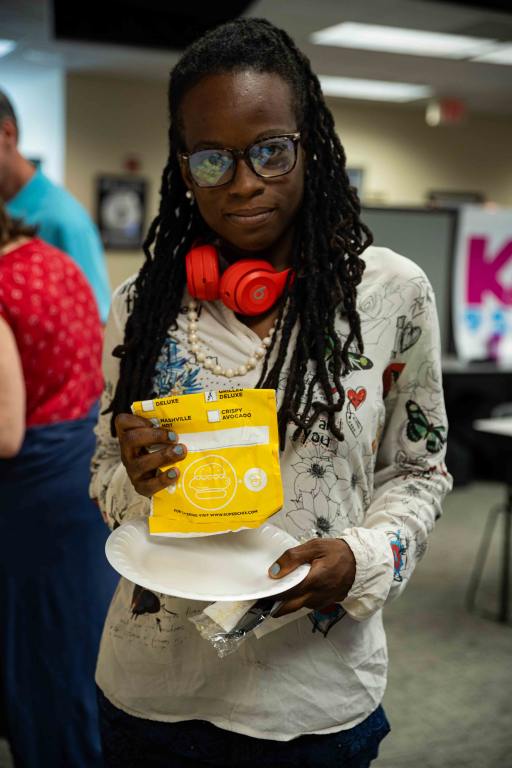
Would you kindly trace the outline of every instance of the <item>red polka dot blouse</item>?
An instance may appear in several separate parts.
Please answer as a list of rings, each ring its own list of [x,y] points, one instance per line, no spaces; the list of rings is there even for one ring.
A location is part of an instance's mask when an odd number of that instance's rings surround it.
[[[94,296],[82,271],[66,254],[39,239],[32,240],[0,256],[0,314],[10,326],[15,337],[22,363],[27,395],[26,426],[41,425],[84,417],[102,391],[101,358],[102,330]]]

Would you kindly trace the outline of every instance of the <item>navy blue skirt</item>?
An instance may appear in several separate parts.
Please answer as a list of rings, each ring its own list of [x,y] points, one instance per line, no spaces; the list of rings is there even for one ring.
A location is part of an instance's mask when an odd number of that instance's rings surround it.
[[[16,765],[25,768],[96,768],[103,765],[100,743],[94,673],[100,637],[104,621],[118,578],[106,561],[104,547],[108,532],[97,507],[88,497],[89,467],[94,445],[95,407],[87,418],[43,427],[28,428],[20,455],[0,462],[0,689],[10,746]]]
[[[131,716],[113,705],[98,688],[100,722],[106,768],[344,768],[367,768],[378,755],[380,741],[391,731],[381,705],[363,722],[351,729],[324,735],[305,735],[286,742],[256,738],[224,730],[206,721],[194,720],[173,723],[159,722]]]

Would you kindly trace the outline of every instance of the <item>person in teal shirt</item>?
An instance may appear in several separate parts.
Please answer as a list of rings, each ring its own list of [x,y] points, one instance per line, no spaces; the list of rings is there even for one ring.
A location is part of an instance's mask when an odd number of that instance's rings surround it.
[[[103,249],[97,229],[83,206],[65,189],[55,184],[22,156],[18,149],[18,123],[13,107],[5,95],[0,90],[0,197],[5,201],[7,210],[12,217],[23,219],[26,224],[36,226],[38,236],[62,250],[72,257],[85,274],[94,292],[102,322],[106,321],[109,309],[111,294]]]

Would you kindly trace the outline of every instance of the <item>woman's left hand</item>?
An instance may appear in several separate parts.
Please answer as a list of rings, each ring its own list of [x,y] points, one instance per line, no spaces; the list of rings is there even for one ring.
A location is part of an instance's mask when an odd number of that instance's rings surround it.
[[[354,581],[356,570],[355,559],[351,549],[343,539],[315,539],[287,550],[269,569],[269,576],[277,580],[288,574],[304,563],[311,563],[311,568],[306,578],[295,587],[277,596],[276,600],[280,598],[285,601],[274,616],[280,617],[305,607],[319,609],[334,603],[338,603],[345,599]],[[280,568],[277,573],[276,563]]]

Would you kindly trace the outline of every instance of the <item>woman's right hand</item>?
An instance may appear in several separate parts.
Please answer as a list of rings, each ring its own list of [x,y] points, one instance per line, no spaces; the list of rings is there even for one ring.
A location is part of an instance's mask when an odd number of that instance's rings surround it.
[[[164,429],[152,426],[148,420],[128,413],[118,414],[115,420],[116,433],[120,443],[122,461],[129,477],[136,491],[143,496],[150,497],[159,491],[171,485],[175,484],[179,475],[179,470],[176,466],[163,472],[159,468],[175,463],[184,459],[187,453],[186,447],[182,444],[177,443],[177,435]],[[148,451],[150,446],[159,446],[158,450]]]

